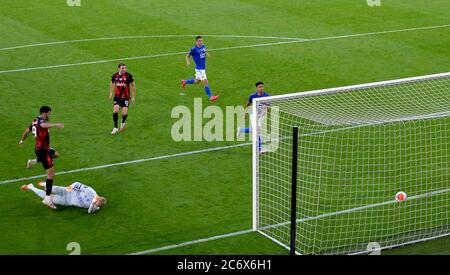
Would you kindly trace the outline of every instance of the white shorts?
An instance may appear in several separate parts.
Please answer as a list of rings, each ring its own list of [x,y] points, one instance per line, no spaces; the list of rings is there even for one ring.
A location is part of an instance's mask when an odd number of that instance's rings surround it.
[[[207,80],[206,71],[207,70],[197,70],[196,68],[195,72],[195,76],[196,80],[200,80],[202,81]]]
[[[262,123],[263,123],[264,116],[260,114],[260,116],[258,116],[257,121],[257,125],[258,127],[262,127]],[[252,123],[254,122],[253,119],[253,113],[250,113],[250,124],[251,128],[256,128],[254,124]]]

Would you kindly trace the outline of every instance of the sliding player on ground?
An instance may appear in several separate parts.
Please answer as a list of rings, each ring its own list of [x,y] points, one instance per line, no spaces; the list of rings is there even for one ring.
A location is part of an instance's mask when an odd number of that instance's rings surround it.
[[[110,86],[109,99],[113,101],[113,117],[114,127],[111,133],[112,135],[116,135],[119,131],[118,124],[118,114],[121,107],[122,111],[122,117],[120,131],[125,131],[125,122],[127,118],[128,114],[128,110],[130,101],[130,89],[131,91],[131,103],[135,104],[136,96],[136,88],[134,79],[132,75],[127,72],[127,68],[125,64],[121,63],[118,66],[118,72],[112,75]]]
[[[42,106],[40,109],[40,114],[37,118],[33,120],[32,124],[27,128],[25,130],[20,141],[19,140],[19,145],[23,144],[25,140],[29,134],[31,132],[35,138],[36,142],[35,146],[36,162],[41,162],[47,174],[46,185],[46,189],[47,191],[45,196],[43,196],[43,203],[52,209],[56,209],[56,207],[52,201],[50,196],[52,191],[53,179],[55,174],[52,155],[55,156],[57,152],[52,153],[50,146],[49,128],[55,127],[60,128],[64,128],[64,124],[60,123],[49,123],[51,111],[52,111],[50,107],[46,106]],[[27,162],[27,168],[30,164],[30,161]]]
[[[54,203],[58,205],[65,206],[71,206],[88,209],[88,214],[93,213],[97,211],[101,208],[106,204],[106,198],[97,195],[96,191],[92,188],[79,182],[75,182],[67,187],[53,186],[52,192],[51,196]],[[30,184],[21,186],[21,190],[28,190],[33,192],[39,197],[43,198],[46,194],[43,190],[36,188],[31,182]],[[37,184],[45,189],[45,183],[40,182]]]
[[[182,88],[185,89],[186,85],[191,84],[199,84],[201,81],[204,85],[204,89],[206,94],[211,102],[217,101],[218,97],[213,95],[210,89],[208,80],[206,74],[206,57],[210,56],[206,50],[206,46],[203,44],[203,40],[202,36],[197,36],[195,45],[189,52],[186,56],[186,62],[187,66],[190,66],[190,57],[192,57],[195,63],[195,79],[182,80]]]

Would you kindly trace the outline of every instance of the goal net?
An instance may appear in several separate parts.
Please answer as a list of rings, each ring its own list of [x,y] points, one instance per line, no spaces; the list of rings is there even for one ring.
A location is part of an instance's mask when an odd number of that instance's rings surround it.
[[[450,213],[450,73],[433,75],[308,92],[260,98],[253,102],[253,230],[257,231],[288,249],[290,241],[292,137],[292,129],[295,125],[299,128],[296,203],[296,252],[300,254],[352,254],[367,253],[374,249],[385,249],[449,235]],[[406,202],[398,202],[393,198],[400,190],[407,194]]]

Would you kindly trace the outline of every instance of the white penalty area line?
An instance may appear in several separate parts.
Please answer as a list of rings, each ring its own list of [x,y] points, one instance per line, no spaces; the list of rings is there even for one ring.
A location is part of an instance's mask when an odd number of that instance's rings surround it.
[[[260,233],[271,240],[283,247],[289,250],[288,246],[277,240],[262,231],[282,226],[289,225],[291,222],[284,222],[278,224],[262,227],[255,231],[251,229],[233,232],[225,234],[209,237],[191,241],[184,242],[179,244],[170,245],[161,247],[128,254],[129,255],[139,255],[148,254],[182,247],[200,243],[203,243],[220,239],[247,234],[252,232],[256,232]],[[377,207],[387,205],[398,203],[408,203],[406,202],[398,202],[394,200],[390,200],[384,202],[371,204],[367,205],[343,210],[329,213],[322,214],[317,216],[299,219],[298,218],[296,222],[298,223],[330,217],[359,211]],[[443,194],[450,192],[450,188],[449,188],[412,196],[406,200],[408,201],[420,199],[433,196]]]
[[[207,51],[221,51],[237,49],[252,48],[288,44],[310,42],[328,40],[332,40],[349,38],[370,36],[377,35],[395,33],[416,31],[434,29],[445,28],[450,27],[450,23],[445,25],[440,25],[412,28],[392,30],[373,32],[345,35],[306,39],[299,38],[279,37],[272,37],[268,36],[264,37],[253,36],[223,35],[215,35],[215,37],[244,38],[255,38],[274,39],[287,40],[287,41],[237,46],[210,49]],[[118,58],[85,62],[65,64],[54,65],[6,70],[0,71],[0,74],[29,71],[49,69],[68,67],[97,64],[112,62],[132,60],[146,59],[178,55],[186,54],[186,51],[179,52],[167,53],[130,57]],[[132,36],[126,37],[88,39],[53,42],[34,44],[4,48],[0,50],[38,46],[80,42],[104,40],[111,40],[139,38],[148,37],[146,36]],[[154,37],[168,37],[163,35]],[[172,35],[173,38],[176,35]],[[214,35],[210,35],[212,38]]]
[[[173,154],[159,156],[140,159],[116,163],[107,164],[98,166],[82,168],[66,171],[57,172],[56,175],[69,174],[101,169],[118,166],[140,163],[144,162],[190,155],[199,154],[208,152],[219,151],[252,145],[252,142],[243,143],[225,146],[208,148],[204,149]],[[310,133],[300,134],[299,137],[305,137],[323,134],[354,129],[369,126],[378,125],[386,123],[409,121],[419,119],[439,118],[450,114],[448,110],[447,112],[436,113],[420,116],[414,116],[401,119],[394,119],[383,121],[378,121],[374,123],[370,124],[364,124],[340,128],[328,130],[319,131]],[[0,181],[0,185],[4,184],[17,182],[35,179],[44,177],[47,175],[43,174],[44,175],[39,175],[6,180]],[[283,137],[278,140],[284,139],[288,137]]]
[[[71,170],[66,171],[56,172],[56,175],[60,175],[77,173],[101,169],[132,164],[136,164],[145,162],[158,160],[185,156],[205,153],[210,152],[219,151],[251,145],[251,141],[246,143],[243,143],[232,145],[217,147],[179,153],[172,154],[159,156],[140,159],[122,162],[102,165]],[[36,179],[46,177],[46,174],[32,176],[0,181],[0,185],[11,183]]]

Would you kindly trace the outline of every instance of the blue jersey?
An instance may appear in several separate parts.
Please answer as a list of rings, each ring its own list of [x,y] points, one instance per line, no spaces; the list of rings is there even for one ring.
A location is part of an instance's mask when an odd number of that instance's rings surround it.
[[[191,49],[190,50],[189,54],[191,55],[196,65],[196,69],[199,70],[205,70],[206,68],[206,49],[205,45],[201,45],[203,46],[199,48],[196,46],[195,46]]]
[[[256,93],[251,94],[249,98],[248,103],[251,105],[253,103],[253,99],[258,98],[266,97],[271,96],[265,92],[264,91],[262,95],[257,94],[259,93],[258,92],[254,92]]]

